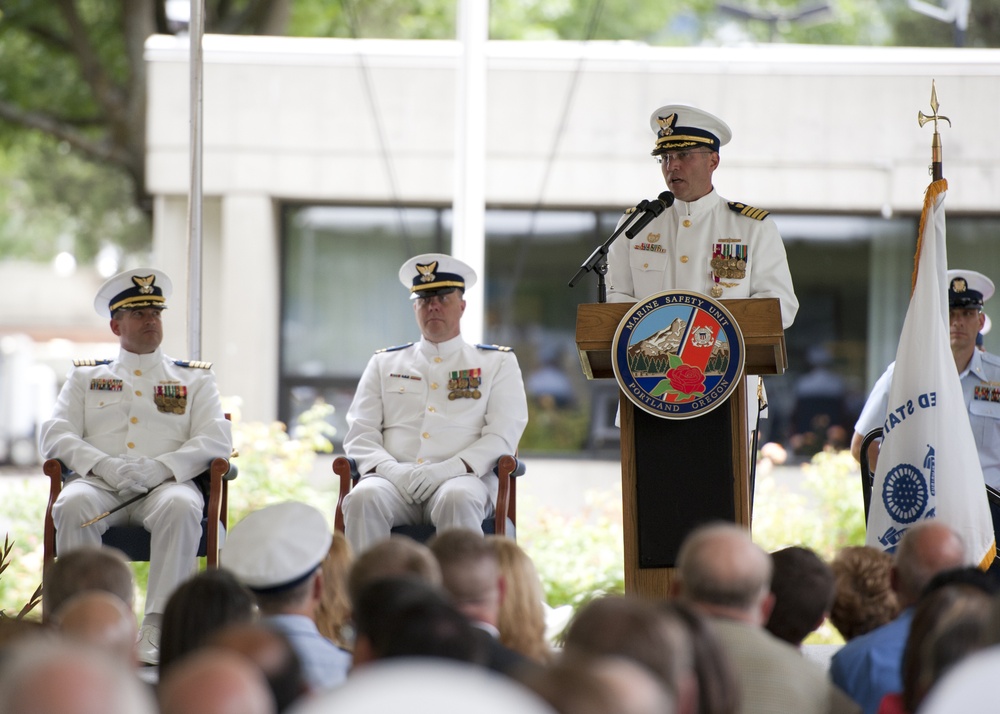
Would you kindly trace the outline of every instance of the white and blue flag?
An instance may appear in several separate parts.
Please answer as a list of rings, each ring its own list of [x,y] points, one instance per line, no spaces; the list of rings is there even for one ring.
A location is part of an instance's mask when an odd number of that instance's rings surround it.
[[[947,260],[944,201],[948,182],[941,180],[933,182],[927,189],[921,218],[916,263],[916,279],[900,338],[883,429],[884,435],[874,478],[866,544],[892,553],[907,528],[927,518],[938,518],[959,533],[966,547],[967,561],[986,570],[996,555],[994,533],[980,462],[950,344],[947,293]]]

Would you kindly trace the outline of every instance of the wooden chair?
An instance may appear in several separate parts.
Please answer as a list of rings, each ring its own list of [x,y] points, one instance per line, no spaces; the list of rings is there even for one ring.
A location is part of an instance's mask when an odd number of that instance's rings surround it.
[[[237,467],[225,458],[216,458],[210,463],[208,471],[196,477],[205,499],[202,524],[202,534],[198,555],[206,557],[208,569],[218,567],[220,545],[219,540],[219,525],[228,529],[228,483],[237,477]],[[55,458],[44,461],[43,471],[50,479],[49,497],[45,513],[43,551],[45,569],[56,557],[56,531],[52,516],[52,508],[69,473],[62,462]],[[131,526],[112,526],[102,536],[102,544],[122,550],[131,561],[148,561],[150,556],[150,534],[141,525]]]
[[[483,521],[482,526],[484,533],[510,537],[516,540],[516,479],[525,473],[525,465],[515,455],[502,455],[493,470],[499,481],[498,493],[495,514],[505,514],[501,517],[491,516]],[[333,460],[332,469],[339,478],[339,493],[335,513],[335,529],[344,532],[343,500],[360,477],[355,460],[346,456],[338,456]],[[435,532],[435,526],[428,524],[404,525],[393,527],[392,532],[408,536],[420,542],[426,542]]]
[[[881,427],[877,427],[866,434],[862,441],[860,459],[862,486],[865,520],[867,525],[869,515],[875,471],[870,467],[869,448],[875,441],[881,442],[883,431]],[[987,495],[991,505],[991,510],[1000,506],[1000,491],[986,484]]]

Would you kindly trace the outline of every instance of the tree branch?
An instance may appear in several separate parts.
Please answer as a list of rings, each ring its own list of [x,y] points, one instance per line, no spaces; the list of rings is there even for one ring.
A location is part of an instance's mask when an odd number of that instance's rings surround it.
[[[86,155],[90,159],[119,166],[131,174],[134,170],[132,158],[128,152],[108,141],[95,140],[72,126],[58,121],[51,116],[37,112],[26,111],[4,100],[0,100],[0,118],[28,129],[37,130],[66,142]]]

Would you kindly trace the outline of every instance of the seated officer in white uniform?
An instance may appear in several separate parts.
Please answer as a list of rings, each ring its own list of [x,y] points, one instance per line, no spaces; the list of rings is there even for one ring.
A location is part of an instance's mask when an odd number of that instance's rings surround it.
[[[500,455],[514,453],[527,422],[527,406],[521,371],[510,348],[469,344],[460,337],[460,321],[465,309],[464,291],[474,285],[477,277],[470,266],[445,254],[424,254],[410,259],[401,267],[398,277],[412,298],[416,321],[422,335],[419,342],[379,351],[371,358],[363,374],[347,416],[348,430],[344,443],[345,454],[355,459],[362,478],[343,502],[346,536],[357,554],[384,539],[395,525],[431,523],[439,529],[458,527],[481,530],[481,522],[493,512],[499,483],[492,470]]]
[[[994,293],[994,283],[983,274],[969,270],[948,270],[947,275],[949,286],[949,301],[950,345],[958,372],[985,481],[990,486],[1000,489],[1000,357],[977,349],[976,344],[977,338],[985,323],[984,304]],[[861,447],[864,436],[873,429],[884,426],[888,404],[888,395],[894,370],[893,361],[876,383],[856,423],[851,448],[855,459],[860,460]],[[990,501],[995,532],[1000,524],[1000,509]],[[869,450],[870,466],[873,470],[877,459],[877,445]]]
[[[726,123],[706,111],[680,104],[660,107],[651,115],[650,124],[657,137],[652,153],[660,162],[662,176],[676,200],[631,241],[623,237],[612,243],[608,258],[609,301],[632,302],[666,290],[688,290],[721,299],[756,297],[779,298],[784,330],[792,324],[798,309],[782,240],[768,212],[737,202],[728,202],[714,190],[712,176],[720,162],[719,148],[729,142],[732,132]]]
[[[171,360],[159,350],[163,335],[161,313],[171,292],[171,281],[161,271],[142,269],[125,272],[106,281],[93,302],[99,315],[110,316],[110,330],[119,338],[120,350],[116,359],[77,361],[60,393],[52,417],[42,425],[39,446],[43,458],[59,458],[72,473],[53,508],[58,555],[86,545],[100,545],[102,533],[114,525],[139,524],[151,533],[151,558],[144,620],[140,631],[139,656],[147,664],[158,663],[159,624],[168,599],[175,588],[195,571],[197,550],[201,535],[203,495],[192,479],[207,469],[212,459],[232,454],[231,428],[222,410],[210,363]],[[148,494],[139,501],[84,529],[80,525],[139,494]]]

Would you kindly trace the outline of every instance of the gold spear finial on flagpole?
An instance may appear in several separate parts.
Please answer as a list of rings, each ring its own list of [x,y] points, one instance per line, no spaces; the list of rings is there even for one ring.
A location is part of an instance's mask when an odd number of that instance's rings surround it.
[[[939,105],[936,93],[936,87],[933,79],[930,103],[932,111],[932,115],[925,115],[922,111],[918,111],[918,122],[922,128],[927,122],[934,121],[934,131],[932,141],[932,163],[930,169],[933,181],[937,181],[943,179],[942,148],[940,136],[938,129],[938,120],[947,121],[950,127],[951,123],[949,118],[938,114]]]

